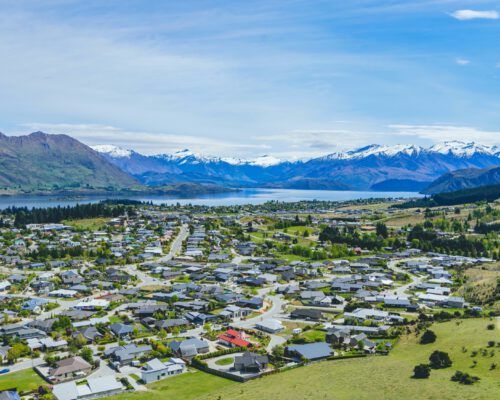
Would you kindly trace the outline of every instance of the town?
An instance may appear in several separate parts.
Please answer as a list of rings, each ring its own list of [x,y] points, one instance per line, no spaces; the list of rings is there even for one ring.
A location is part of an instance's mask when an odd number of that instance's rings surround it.
[[[293,370],[306,370],[307,365],[358,358],[360,363],[383,356],[388,358],[401,337],[432,332],[432,322],[478,320],[498,330],[498,280],[499,274],[498,203],[481,203],[423,209],[401,207],[402,200],[372,200],[337,202],[266,203],[262,205],[221,207],[156,205],[131,201],[117,201],[50,209],[7,208],[0,216],[0,374],[1,399],[38,398],[64,400],[76,400],[112,396],[147,395],[159,382],[171,380],[174,387],[178,375],[193,376],[192,380],[219,379],[237,384]],[[499,359],[494,351],[487,361],[492,375]],[[491,351],[500,344],[493,340]]]

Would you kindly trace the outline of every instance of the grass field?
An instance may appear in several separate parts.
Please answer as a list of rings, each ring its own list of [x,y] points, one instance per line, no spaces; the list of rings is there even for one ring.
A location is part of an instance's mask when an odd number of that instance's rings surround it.
[[[87,218],[89,219],[69,220],[64,220],[63,223],[67,225],[72,226],[78,229],[82,229],[95,231],[103,229],[108,221],[111,219],[107,218]]]
[[[470,268],[465,271],[467,282],[458,290],[457,295],[465,297],[466,300],[477,304],[481,304],[485,308],[498,311],[500,310],[500,300],[498,300],[496,295],[497,285],[497,281],[500,275],[500,261],[483,266]]]
[[[459,399],[476,400],[484,400],[497,399],[500,391],[500,367],[494,370],[489,370],[492,362],[500,364],[499,350],[493,357],[479,355],[471,357],[472,352],[486,347],[489,340],[499,340],[500,319],[494,320],[496,327],[494,331],[485,328],[493,322],[487,319],[471,319],[439,323],[433,325],[432,330],[438,335],[435,343],[424,345],[418,344],[418,338],[414,335],[403,337],[388,356],[378,356],[363,358],[319,362],[300,368],[241,384],[201,372],[188,373],[149,385],[149,392],[129,393],[113,397],[112,400],[150,400],[162,398],[173,400],[260,400],[264,399],[283,400],[322,399],[397,400],[401,399],[424,400],[455,400]],[[432,371],[429,379],[418,380],[411,378],[415,364],[428,363],[428,357],[435,350],[441,350],[449,353],[453,363],[451,368]],[[479,382],[471,386],[461,385],[449,379],[457,369],[482,378]],[[477,365],[473,368],[473,360],[477,360]],[[468,350],[463,352],[463,346]]]
[[[170,378],[148,385],[149,390],[146,392],[135,392],[122,394],[108,398],[111,400],[157,400],[161,399],[178,400],[192,400],[197,399],[206,395],[227,389],[232,386],[240,386],[236,382],[198,371],[194,371]]]
[[[471,400],[484,400],[497,399],[500,391],[500,366],[490,371],[491,362],[500,363],[498,347],[494,357],[478,355],[471,358],[472,351],[486,348],[488,340],[499,340],[500,318],[494,321],[496,330],[489,330],[485,327],[493,322],[487,319],[473,319],[454,321],[435,324],[431,329],[438,335],[434,344],[420,345],[415,335],[402,337],[390,355],[362,358],[319,362],[310,365],[242,384],[200,372],[189,373],[152,384],[148,392],[132,393],[115,396],[112,400],[159,399],[182,400],[259,400],[266,399],[281,400],[324,399],[397,400],[401,399],[450,400],[464,399]],[[433,370],[429,379],[421,380],[411,379],[413,368],[416,364],[428,362],[429,355],[436,349],[448,352],[453,362],[453,367],[441,370]],[[453,382],[449,379],[457,369],[482,378],[479,382],[470,387]],[[477,360],[477,365],[473,368],[473,360]],[[463,352],[462,347],[467,348],[467,352]]]
[[[8,389],[15,388],[20,392],[24,392],[31,391],[36,389],[43,384],[47,384],[42,378],[31,369],[27,369],[18,372],[14,372],[9,374],[0,376],[0,391]]]
[[[420,345],[415,336],[401,338],[397,346],[390,355],[357,359],[321,362],[243,384],[230,386],[194,399],[201,400],[232,399],[247,400],[270,399],[279,400],[324,399],[367,399],[371,400],[386,399],[469,399],[498,399],[500,375],[500,369],[489,371],[491,362],[499,364],[500,358],[498,354],[493,357],[483,356],[470,357],[471,351],[486,346],[489,340],[498,340],[500,325],[499,320],[496,321],[496,330],[487,330],[486,327],[490,321],[485,319],[474,320],[462,320],[458,326],[453,321],[434,325],[433,329],[437,335],[437,341],[429,345]],[[419,363],[426,363],[430,354],[437,349],[448,352],[454,363],[451,368],[431,372],[431,377],[426,380],[416,380],[411,378],[413,367]],[[482,381],[472,386],[466,386],[450,381],[450,377],[458,369],[480,377]],[[471,368],[474,358],[479,362],[475,368]],[[462,353],[462,345],[468,349],[467,353]]]

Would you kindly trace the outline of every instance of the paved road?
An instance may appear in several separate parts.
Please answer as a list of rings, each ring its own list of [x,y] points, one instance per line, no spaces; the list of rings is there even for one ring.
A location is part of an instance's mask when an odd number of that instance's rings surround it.
[[[11,371],[8,373],[12,373],[27,369],[31,369],[32,368],[40,365],[45,364],[43,357],[38,357],[40,358],[32,359],[27,359],[20,361],[13,365],[6,365],[1,367],[3,368],[7,368]]]
[[[157,261],[164,262],[171,260],[174,257],[179,254],[182,248],[182,244],[187,238],[189,234],[188,224],[183,224],[181,227],[177,236],[173,241],[170,247],[169,253],[161,258]]]
[[[266,298],[267,300],[273,302],[270,308],[258,316],[248,319],[240,321],[234,322],[232,325],[236,327],[245,328],[254,328],[256,324],[262,321],[272,319],[277,319],[278,315],[282,313],[283,307],[286,303],[283,299],[281,295],[273,295]],[[283,337],[273,334],[268,334],[271,339],[267,347],[268,352],[269,351],[276,346],[282,344],[287,341]],[[273,288],[266,288],[262,290],[268,292]]]
[[[158,259],[157,261],[162,262],[166,262],[170,260],[179,254],[182,249],[182,244],[184,240],[188,237],[189,231],[187,224],[183,224],[181,227],[177,236],[172,242],[169,252],[164,256]],[[165,285],[168,283],[166,281],[152,277],[149,273],[139,270],[135,264],[125,265],[124,269],[130,274],[134,274],[140,279],[141,283],[135,286],[140,287],[154,285]]]
[[[34,319],[41,320],[49,318],[73,307],[85,299],[65,300],[58,298],[50,299],[51,302],[57,302],[60,306],[56,309],[42,313]],[[173,241],[168,254],[160,259],[162,261],[168,261],[178,254],[182,248],[182,243],[187,237],[189,233],[188,225],[183,224],[177,236]],[[137,269],[136,265],[127,265],[120,267],[130,273],[134,273],[142,282],[137,286],[139,287],[154,284],[165,284],[166,282],[152,277],[148,274]],[[8,366],[10,373],[31,368],[45,363],[42,357],[35,359],[30,359],[21,361],[13,365]],[[36,298],[31,294],[19,294],[13,295],[10,297],[25,298]],[[106,291],[104,292],[94,293],[91,297],[98,297],[110,292]],[[107,314],[109,315],[114,313],[121,308],[125,308],[125,304]],[[94,354],[97,353],[97,346],[91,345]],[[106,348],[116,346],[117,343],[106,345]],[[194,335],[198,333],[196,329],[191,333]]]
[[[413,259],[396,260],[392,260],[388,262],[388,268],[398,273],[408,274],[412,280],[408,283],[403,285],[396,288],[390,288],[385,291],[386,294],[392,294],[398,296],[405,296],[407,295],[406,291],[415,286],[420,284],[424,278],[419,276],[414,275],[403,269],[397,266],[398,263],[417,259],[411,258]]]

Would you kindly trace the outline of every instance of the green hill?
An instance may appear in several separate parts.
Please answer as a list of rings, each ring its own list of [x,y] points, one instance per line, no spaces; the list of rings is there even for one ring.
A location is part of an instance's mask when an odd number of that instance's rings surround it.
[[[7,136],[0,133],[0,189],[12,192],[27,192],[64,190],[85,191],[105,190],[129,188],[137,185],[137,180],[109,162],[89,147],[67,135],[49,135],[42,132],[35,132],[25,136]]]
[[[500,198],[500,185],[493,185],[489,186],[485,186],[469,189],[460,190],[451,192],[435,194],[429,197],[409,201],[392,206],[395,208],[404,208],[425,207],[444,206],[455,205],[467,203],[471,203],[481,201],[486,201],[490,202]]]
[[[422,193],[431,194],[449,192],[478,187],[496,185],[500,184],[500,166],[493,166],[495,167],[483,168],[485,169],[472,168],[457,170],[443,175],[424,189]]]

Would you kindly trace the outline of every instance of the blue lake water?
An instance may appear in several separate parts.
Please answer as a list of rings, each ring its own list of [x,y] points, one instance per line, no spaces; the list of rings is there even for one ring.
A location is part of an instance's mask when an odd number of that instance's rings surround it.
[[[237,192],[221,193],[189,197],[157,196],[152,195],[136,196],[119,196],[118,198],[126,198],[143,201],[151,201],[155,204],[187,204],[213,206],[255,204],[261,204],[271,200],[278,201],[292,202],[306,200],[341,201],[372,198],[400,198],[421,197],[420,193],[410,192],[388,192],[354,191],[308,190],[282,189],[245,189]],[[73,197],[69,198],[53,196],[25,196],[11,197],[5,196],[0,198],[0,210],[10,206],[25,207],[43,207],[64,206],[87,203],[94,203],[106,199],[117,198],[112,196],[103,196]]]

